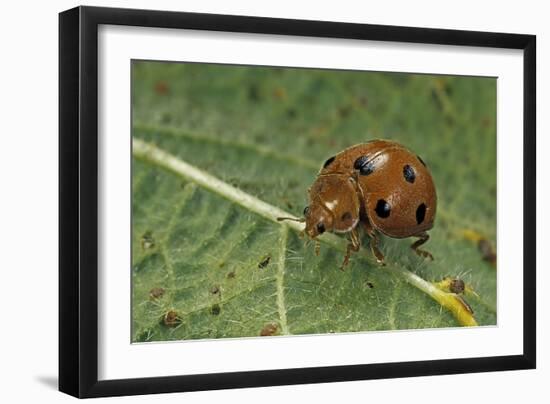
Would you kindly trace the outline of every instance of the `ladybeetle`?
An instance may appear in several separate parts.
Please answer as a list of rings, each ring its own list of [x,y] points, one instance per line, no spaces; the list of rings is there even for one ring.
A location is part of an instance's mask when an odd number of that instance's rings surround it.
[[[305,231],[310,238],[314,239],[325,231],[350,232],[350,239],[341,269],[347,265],[351,251],[358,251],[360,244],[358,225],[360,221],[370,239],[371,250],[380,263],[384,263],[384,257],[378,246],[378,231],[393,238],[419,237],[410,247],[419,255],[433,259],[430,253],[418,248],[430,238],[427,231],[433,227],[437,199],[434,183],[430,173],[422,159],[397,142],[382,140],[374,140],[366,143],[353,146],[326,160],[309,192],[309,203],[304,211]]]

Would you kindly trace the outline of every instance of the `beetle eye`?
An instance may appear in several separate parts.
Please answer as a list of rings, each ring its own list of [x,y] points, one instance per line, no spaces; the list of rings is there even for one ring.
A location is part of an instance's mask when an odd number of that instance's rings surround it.
[[[320,234],[324,233],[326,229],[325,230],[325,226],[323,222],[319,222],[316,227],[317,227],[317,230],[319,234]]]
[[[306,206],[303,211],[303,215],[306,216],[307,216],[307,215],[309,211],[309,206]]]

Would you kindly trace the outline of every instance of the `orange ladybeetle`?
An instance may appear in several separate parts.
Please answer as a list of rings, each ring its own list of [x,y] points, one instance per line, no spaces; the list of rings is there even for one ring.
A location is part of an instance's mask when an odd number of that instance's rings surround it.
[[[384,257],[378,246],[378,232],[394,238],[419,237],[410,247],[419,255],[433,259],[429,252],[419,249],[429,238],[427,231],[433,227],[436,210],[437,197],[432,176],[421,158],[397,142],[382,140],[374,140],[367,143],[355,145],[326,160],[315,181],[308,192],[309,203],[304,211],[305,231],[310,238],[314,239],[325,231],[350,233],[350,242],[342,265],[342,269],[347,265],[351,251],[358,251],[360,244],[358,229],[360,222],[370,239],[371,250],[380,263],[384,263]]]

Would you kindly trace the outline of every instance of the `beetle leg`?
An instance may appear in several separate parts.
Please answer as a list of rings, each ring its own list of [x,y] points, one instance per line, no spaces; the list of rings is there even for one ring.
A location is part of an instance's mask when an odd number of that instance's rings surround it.
[[[350,256],[352,251],[356,252],[359,251],[361,243],[357,228],[355,228],[351,231],[350,236],[350,241],[347,246],[346,253],[342,264],[340,268],[341,271],[344,271],[346,266],[348,265]]]
[[[379,244],[379,239],[378,235],[372,225],[367,221],[365,224],[366,233],[370,239],[370,246],[372,254],[374,255],[378,263],[385,266],[385,258],[378,246]]]
[[[315,255],[318,256],[319,256],[320,250],[320,242],[316,239],[314,240],[315,246]]]
[[[411,247],[418,255],[425,258],[429,258],[430,260],[434,260],[433,255],[429,252],[418,248],[429,240],[429,236],[427,232],[423,232],[415,236],[420,238],[412,244]]]
[[[370,244],[371,250],[373,254],[376,258],[377,262],[382,265],[385,265],[385,258],[378,246],[379,244],[379,240],[378,235],[374,231],[370,236],[369,234],[370,240]]]
[[[359,176],[358,174],[355,170],[351,175],[351,179],[352,179],[354,184],[355,190],[359,198],[360,202],[361,205],[360,210],[364,210],[364,203],[365,199],[363,190],[362,189],[359,184]]]

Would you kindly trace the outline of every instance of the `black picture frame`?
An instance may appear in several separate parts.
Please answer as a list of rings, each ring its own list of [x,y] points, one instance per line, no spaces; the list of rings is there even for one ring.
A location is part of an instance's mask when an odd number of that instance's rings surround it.
[[[536,142],[535,131],[536,111],[536,36],[528,35],[403,27],[318,21],[142,10],[87,7],[77,7],[59,14],[59,296],[59,390],[77,397],[95,397],[313,383],[494,371],[536,368],[536,208]],[[98,28],[100,24],[201,30],[400,42],[516,49],[523,50],[524,70],[523,117],[524,217],[523,252],[523,355],[505,356],[289,369],[98,381],[98,93]]]

